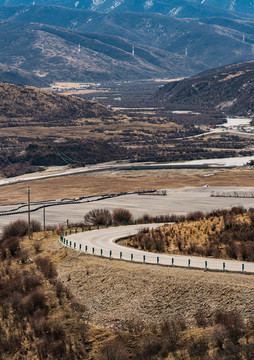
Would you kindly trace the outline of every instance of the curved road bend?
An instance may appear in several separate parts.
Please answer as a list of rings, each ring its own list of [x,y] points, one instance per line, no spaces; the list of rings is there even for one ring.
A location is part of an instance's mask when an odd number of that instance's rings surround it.
[[[111,258],[116,259],[120,259],[120,251],[122,255],[123,260],[131,261],[131,254],[133,254],[132,262],[144,262],[144,255],[146,263],[157,264],[158,258],[159,256],[159,264],[164,265],[172,265],[172,257],[174,260],[174,266],[188,267],[188,262],[190,259],[190,267],[205,269],[205,263],[207,260],[207,269],[214,270],[223,270],[223,263],[225,263],[225,270],[229,271],[242,272],[242,265],[244,265],[244,271],[250,273],[254,273],[254,263],[229,260],[216,259],[191,256],[177,255],[169,255],[149,252],[118,245],[115,241],[121,238],[127,237],[138,233],[139,229],[146,227],[155,228],[163,224],[143,224],[141,225],[134,225],[114,227],[105,229],[88,231],[66,236],[64,241],[68,240],[68,248],[71,244],[72,249],[80,250],[80,244],[81,246],[81,251],[85,252],[87,246],[87,254],[93,254],[93,248],[94,250],[94,255],[100,256],[102,251],[102,256],[109,258],[111,253]]]

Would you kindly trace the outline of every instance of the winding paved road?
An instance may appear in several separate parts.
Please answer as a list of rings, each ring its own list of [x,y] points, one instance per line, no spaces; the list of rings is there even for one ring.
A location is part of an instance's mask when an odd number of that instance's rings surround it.
[[[106,229],[88,231],[66,236],[65,235],[62,241],[64,245],[73,249],[100,256],[128,261],[139,262],[143,262],[151,264],[172,265],[172,260],[174,266],[198,268],[212,270],[223,270],[223,264],[224,262],[226,271],[241,272],[254,273],[254,263],[198,257],[192,256],[172,255],[168,255],[143,251],[121,246],[116,243],[117,240],[138,233],[139,229],[146,227],[155,228],[163,224],[143,224],[141,225],[136,225],[113,227]]]

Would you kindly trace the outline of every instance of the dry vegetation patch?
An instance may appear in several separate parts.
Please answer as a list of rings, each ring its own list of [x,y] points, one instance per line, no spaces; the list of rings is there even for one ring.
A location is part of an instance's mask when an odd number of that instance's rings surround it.
[[[230,210],[220,210],[205,214],[201,212],[197,212],[191,213],[186,216],[177,217],[172,217],[172,221],[177,221],[173,226],[165,226],[151,230],[144,228],[136,235],[122,242],[123,244],[144,250],[164,253],[179,254],[198,255],[206,257],[210,256],[227,259],[236,259],[246,261],[254,261],[254,209],[249,209],[248,211],[241,207],[234,207]]]
[[[63,229],[33,233],[31,241],[25,236],[11,254],[8,247],[3,258],[3,245],[1,241],[0,290],[1,345],[0,354],[2,359],[16,359],[20,358],[33,359],[87,359],[109,360],[146,359],[201,359],[209,355],[212,360],[218,359],[229,360],[233,354],[238,354],[240,360],[252,360],[254,328],[252,319],[254,310],[252,298],[253,290],[253,276],[246,277],[238,274],[222,274],[126,263],[89,256],[64,248],[58,240],[59,234]]]
[[[230,177],[230,186],[244,187],[253,186],[254,176],[253,170],[242,169],[222,170],[213,171],[209,170],[159,170],[108,172],[98,173],[94,175],[82,175],[59,177],[49,179],[29,181],[29,185],[32,190],[33,199],[39,200],[58,199],[68,197],[74,197],[134,191],[169,188],[186,187],[192,186],[197,187],[207,184],[210,186],[228,186],[228,180]],[[5,204],[12,203],[15,196],[15,202],[27,202],[27,183],[19,183],[21,184],[8,185],[1,187],[0,198],[0,204]],[[214,176],[204,177],[205,175],[213,172]]]

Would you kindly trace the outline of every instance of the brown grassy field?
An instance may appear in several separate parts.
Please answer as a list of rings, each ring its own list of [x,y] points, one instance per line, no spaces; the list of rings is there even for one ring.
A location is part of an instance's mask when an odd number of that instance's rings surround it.
[[[247,318],[252,318],[254,311],[253,297],[254,287],[254,276],[246,276],[239,274],[231,274],[213,273],[184,269],[178,269],[148,265],[142,265],[99,258],[79,253],[63,248],[53,236],[40,241],[44,250],[57,265],[57,269],[60,277],[76,296],[79,301],[87,307],[89,321],[99,326],[106,326],[112,328],[121,328],[126,321],[135,319],[147,323],[158,323],[168,318],[173,318],[178,314],[187,318],[189,323],[193,323],[195,314],[199,308],[209,309],[211,312],[217,308],[230,310],[237,309]],[[27,240],[25,245],[28,249],[31,246]]]
[[[254,277],[240,274],[211,273],[207,272],[128,263],[85,255],[63,247],[58,240],[60,231],[35,232],[30,240],[25,236],[19,246],[11,238],[12,246],[1,243],[1,258],[0,317],[1,321],[0,354],[3,359],[61,359],[131,360],[151,359],[158,360],[203,360],[205,355],[212,355],[212,359],[229,360],[236,351],[240,360],[252,360],[254,327],[253,320],[254,304],[253,306]]]
[[[180,254],[229,259],[234,259],[254,262],[254,253],[253,238],[254,228],[253,223],[254,213],[252,209],[246,210],[242,207],[233,207],[229,210],[215,210],[207,214],[200,212],[194,212],[190,213],[182,220],[176,218],[174,226],[165,225],[159,228],[151,230],[145,229],[141,230],[137,235],[132,236],[128,239],[122,240],[120,244],[148,251],[158,252],[172,254]]]
[[[6,204],[16,202],[23,202],[27,201],[27,185],[31,186],[33,200],[39,201],[40,200],[57,199],[67,197],[74,197],[131,191],[181,187],[196,186],[203,186],[207,184],[211,186],[231,186],[252,187],[254,182],[254,174],[253,170],[243,169],[234,169],[230,170],[159,170],[137,171],[111,172],[104,172],[93,175],[81,175],[53,178],[42,180],[38,180],[0,187],[0,204]],[[205,177],[205,175],[213,172],[214,176]]]

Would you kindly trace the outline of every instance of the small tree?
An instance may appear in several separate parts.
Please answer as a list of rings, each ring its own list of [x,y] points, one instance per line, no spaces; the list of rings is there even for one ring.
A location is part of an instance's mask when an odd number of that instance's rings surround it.
[[[133,223],[133,217],[130,211],[126,209],[120,208],[113,210],[113,221],[120,224],[129,224]]]
[[[87,225],[108,225],[112,224],[112,216],[109,210],[105,209],[95,209],[90,211],[84,216],[84,220]]]

